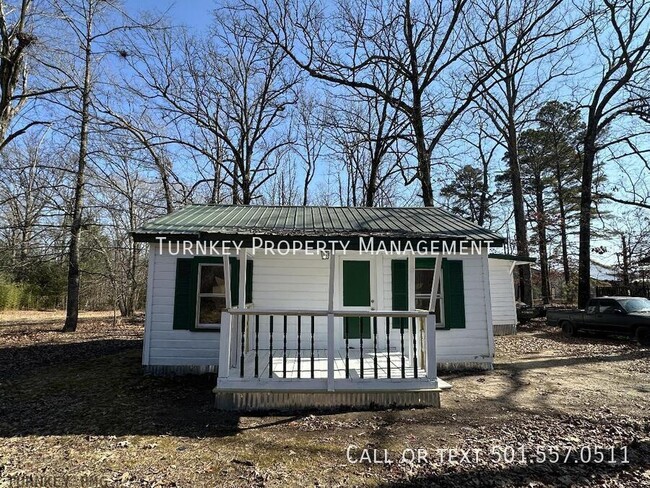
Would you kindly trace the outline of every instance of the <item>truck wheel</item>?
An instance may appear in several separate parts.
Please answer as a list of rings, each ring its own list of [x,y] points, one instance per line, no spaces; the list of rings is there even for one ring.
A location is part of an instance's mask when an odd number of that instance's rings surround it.
[[[645,346],[649,346],[650,344],[650,328],[646,327],[637,327],[635,337],[637,342],[641,345]]]
[[[567,321],[565,321],[564,323],[563,321],[562,329],[564,336],[569,337],[573,337],[575,336],[577,331],[576,330],[573,324]]]

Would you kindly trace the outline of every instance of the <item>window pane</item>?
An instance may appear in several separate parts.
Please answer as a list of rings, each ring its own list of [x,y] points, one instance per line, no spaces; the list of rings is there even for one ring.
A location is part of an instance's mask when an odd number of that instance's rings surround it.
[[[225,298],[221,297],[200,297],[199,316],[199,324],[220,324],[222,311],[225,310]]]
[[[223,265],[201,265],[200,289],[200,293],[206,293],[225,294],[225,282]]]
[[[599,301],[597,300],[591,300],[587,309],[587,313],[591,314],[595,314],[597,312],[598,304],[599,306]]]
[[[421,310],[429,310],[429,297],[420,296],[416,296],[415,301],[415,305],[416,309]],[[442,323],[441,311],[440,304],[441,306],[441,299],[436,299],[435,303],[435,307],[436,323],[438,325]]]
[[[434,270],[425,270],[415,269],[415,294],[430,294],[431,288],[433,282],[433,278]]]
[[[442,300],[441,299],[437,299],[435,303],[435,306],[436,324],[441,326],[442,322],[441,304]]]
[[[613,310],[619,306],[615,300],[608,299],[606,300],[601,300],[600,303],[600,313],[610,314],[614,313]]]
[[[421,310],[428,310],[429,306],[429,297],[423,298],[425,297],[416,297],[415,300],[415,305],[416,309]]]

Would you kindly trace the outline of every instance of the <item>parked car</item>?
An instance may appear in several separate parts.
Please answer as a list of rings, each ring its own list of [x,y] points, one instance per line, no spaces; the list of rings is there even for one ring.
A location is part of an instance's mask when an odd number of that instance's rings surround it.
[[[589,300],[586,310],[547,310],[547,324],[560,326],[565,336],[574,336],[579,330],[599,331],[635,337],[640,344],[648,345],[650,341],[650,300],[640,297],[598,297]]]

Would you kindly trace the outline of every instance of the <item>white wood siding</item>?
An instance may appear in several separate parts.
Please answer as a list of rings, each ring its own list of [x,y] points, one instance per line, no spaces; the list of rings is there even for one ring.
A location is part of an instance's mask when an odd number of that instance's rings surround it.
[[[296,255],[280,256],[257,254],[253,256],[254,264],[253,291],[253,307],[276,309],[328,310],[329,261],[317,256]],[[315,317],[315,348],[327,348],[327,317]],[[287,317],[287,349],[297,349],[297,317]],[[283,349],[283,317],[277,315],[274,319],[273,350]],[[301,349],[306,350],[310,349],[310,333],[311,325],[309,317],[302,317],[301,322]],[[259,340],[261,349],[269,349],[269,317],[260,317],[260,329]],[[250,317],[248,326],[250,332],[249,339],[251,346],[253,345],[254,319]]]
[[[510,270],[513,262],[501,259],[489,259],[489,268],[491,296],[493,325],[516,325],[517,322],[514,291],[513,278]]]
[[[173,256],[167,253],[159,254],[155,246],[151,246],[149,264],[148,301],[146,309],[146,325],[143,358],[143,364],[147,366],[214,366],[218,365],[219,339],[219,332],[206,331],[196,332],[185,330],[173,330],[173,317],[174,295],[177,256]]]
[[[143,359],[144,365],[218,365],[219,332],[196,332],[172,329],[176,260],[176,256],[158,253],[150,252],[150,266],[146,326]],[[316,256],[266,256],[258,253],[254,256],[253,301],[255,307],[283,309],[327,309],[328,297],[329,261]],[[439,363],[460,363],[491,362],[492,356],[488,331],[489,295],[484,289],[487,256],[455,256],[450,258],[463,260],[464,277],[466,329],[442,330],[437,331],[437,353]],[[370,260],[377,276],[376,287],[373,292],[375,310],[392,309],[391,259],[404,259],[403,256],[365,255],[361,258]],[[315,349],[327,348],[326,317],[316,317],[315,322]],[[273,349],[280,350],[283,346],[283,328],[282,317],[274,317]],[[295,349],[297,345],[297,318],[291,317],[288,321],[288,349]],[[260,349],[268,349],[269,329],[268,317],[260,317]],[[301,348],[308,353],[310,346],[310,317],[303,317]],[[336,261],[335,308],[339,308],[342,288],[340,281],[340,255]],[[335,325],[336,347],[343,346],[343,321],[339,318]],[[254,347],[254,318],[249,318],[247,340],[249,347]],[[385,344],[385,322],[378,323],[378,345],[381,349]],[[391,347],[399,346],[399,329],[391,329]],[[412,287],[408,294],[414,309]],[[365,340],[365,347],[371,347],[372,340]],[[351,345],[357,348],[358,340],[351,341]],[[409,266],[410,274],[413,283],[413,268]]]
[[[488,324],[485,305],[486,295],[484,288],[484,277],[483,260],[486,256],[448,256],[448,259],[463,260],[466,329],[437,330],[437,362],[442,363],[460,363],[491,362],[490,341],[488,333]],[[386,308],[390,308],[392,300],[391,271],[391,259],[399,259],[399,256],[385,256],[383,270],[384,301]],[[411,292],[409,298],[412,307],[414,307],[414,298]],[[411,283],[414,277],[411,275]]]

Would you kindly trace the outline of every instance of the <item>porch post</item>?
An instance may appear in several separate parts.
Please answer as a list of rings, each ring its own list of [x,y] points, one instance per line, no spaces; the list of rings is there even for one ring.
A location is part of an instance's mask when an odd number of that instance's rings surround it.
[[[247,257],[247,253],[245,248],[240,249],[239,258],[240,263],[239,272],[239,281],[238,300],[238,304],[237,308],[241,309],[245,308],[246,302],[246,279]]]
[[[333,248],[330,254],[328,301],[327,328],[327,387],[328,391],[334,391],[334,370],[335,350],[334,311],[334,291],[335,269],[335,254]]]
[[[226,312],[222,312],[222,321],[220,329],[218,378],[224,378],[228,377],[231,365],[230,363],[232,350],[230,341],[231,335],[231,330],[232,316]],[[226,310],[230,310],[232,306],[232,298],[229,284],[232,278],[232,271],[230,265],[229,254],[225,254],[222,258],[223,260],[225,291]]]
[[[218,378],[228,378],[230,369],[231,347],[230,345],[231,339],[231,315],[227,312],[222,312],[222,322],[220,332],[220,344],[218,372]]]
[[[232,276],[230,265],[229,255],[227,254],[222,257],[223,261],[224,275],[224,280],[225,284],[229,284],[231,282]],[[230,287],[226,285],[225,289],[225,293],[226,311],[232,307],[232,297],[230,291]]]
[[[437,382],[437,368],[436,345],[436,320],[435,313],[429,312],[426,318],[426,365],[427,377],[431,380]]]
[[[237,309],[244,309],[246,305],[246,281],[247,255],[246,248],[242,248],[239,253],[239,279],[238,302]],[[239,315],[240,318],[237,322],[240,327],[244,327],[244,321],[247,321],[247,315]],[[249,339],[248,334],[245,339],[246,349],[248,348]],[[240,332],[238,329],[237,336],[239,337]],[[251,328],[247,327],[249,334]],[[242,354],[241,350],[238,354]],[[246,350],[242,353],[248,352]]]
[[[411,253],[408,257],[408,282],[409,310],[416,311],[415,302],[415,256]],[[414,335],[417,340],[417,331],[413,330],[413,317],[407,317],[406,321],[408,337],[407,340],[408,359],[410,365],[414,365],[417,360],[413,345]],[[417,327],[417,319],[415,323]]]

